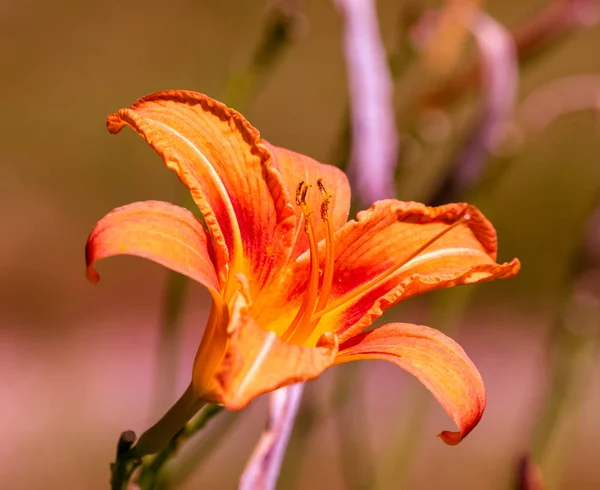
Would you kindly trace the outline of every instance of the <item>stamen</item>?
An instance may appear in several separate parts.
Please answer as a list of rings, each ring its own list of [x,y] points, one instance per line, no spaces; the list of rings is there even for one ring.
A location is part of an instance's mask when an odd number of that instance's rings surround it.
[[[310,185],[305,184],[303,188],[302,189],[300,202],[302,206],[307,206],[306,198],[308,190],[310,187]]]
[[[426,242],[416,250],[400,264],[368,282],[346,296],[341,297],[322,310],[317,310],[313,316],[313,321],[317,321],[324,315],[338,308],[344,304],[351,301],[356,298],[382,283],[401,270],[404,266],[445,235],[460,225],[470,220],[470,214],[465,214],[454,223],[444,230],[440,232]]]
[[[335,243],[334,232],[330,215],[329,210],[331,200],[331,196],[326,190],[321,179],[317,179],[317,184],[323,197],[323,201],[321,205],[321,218],[324,222],[326,229],[326,252],[325,267],[319,301],[316,308],[316,313],[324,308],[328,301],[332,286],[334,270],[335,252]]]
[[[306,201],[306,197],[309,186],[302,182],[297,189],[297,202],[300,206],[305,217],[305,230],[309,238],[310,256],[310,273],[307,292],[299,309],[293,321],[283,334],[282,339],[290,342],[292,338],[296,339],[296,333],[303,332],[310,323],[310,319],[314,310],[318,295],[319,271],[318,248],[314,232],[314,226],[312,222],[312,213]]]
[[[305,187],[305,183],[306,182],[302,181],[298,184],[296,191],[296,203],[299,207],[300,206],[302,202],[301,199],[302,192],[304,185]]]
[[[317,185],[323,198],[321,205],[321,219],[324,221],[326,229],[326,243],[325,264],[321,289],[318,295],[318,301],[313,312],[318,312],[326,306],[329,299],[333,281],[335,253],[334,246],[334,232],[329,213],[329,208],[331,200],[331,196],[326,190],[321,179],[317,179]],[[310,316],[304,316],[292,338],[295,344],[304,344],[312,334],[319,321],[318,317],[315,321],[312,309],[310,310]],[[317,261],[319,256],[316,252],[314,255]]]

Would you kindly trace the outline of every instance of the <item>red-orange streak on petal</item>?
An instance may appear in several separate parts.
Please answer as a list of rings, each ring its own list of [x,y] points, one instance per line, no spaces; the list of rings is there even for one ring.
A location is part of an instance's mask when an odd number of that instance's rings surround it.
[[[415,376],[428,388],[459,428],[458,432],[444,431],[438,436],[449,445],[457,444],[477,425],[483,414],[486,403],[485,387],[479,373],[460,345],[437,330],[424,326],[400,323],[392,323],[359,335],[340,345],[335,364],[364,359],[383,359],[394,363]]]
[[[202,225],[189,211],[169,203],[157,201],[147,201],[130,204],[113,210],[98,222],[89,236],[86,246],[87,278],[94,283],[100,279],[94,268],[94,262],[108,257],[124,254],[146,258],[187,276],[206,286],[214,297],[218,296],[219,284],[211,256],[207,234]]]
[[[261,143],[259,132],[249,124],[241,114],[202,94],[185,91],[165,91],[148,96],[139,100],[128,109],[123,109],[108,117],[107,125],[110,133],[118,133],[126,123],[143,136],[189,189],[205,219],[214,241],[216,262],[221,282],[237,272],[245,273],[254,287],[259,289],[269,282],[280,269],[291,248],[295,223],[294,210],[280,175],[273,167],[270,151]]]
[[[329,210],[334,231],[340,228],[346,223],[350,206],[350,187],[346,175],[336,167],[321,163],[307,156],[276,146],[264,141],[265,146],[272,152],[274,165],[280,173],[290,195],[295,196],[298,185],[302,180],[313,187],[306,194],[307,207],[314,212],[314,232],[317,243],[323,241],[326,235],[326,227],[319,217],[322,196],[317,187],[317,179],[322,178],[324,186],[332,197]],[[295,240],[288,259],[289,267],[285,267],[282,276],[283,282],[275,283],[269,288],[263,288],[260,295],[254,298],[252,316],[263,326],[281,319],[281,309],[299,306],[306,290],[307,284],[303,284],[295,299],[291,303],[287,293],[291,282],[295,282],[295,261],[300,254],[305,254],[305,266],[308,274],[310,261],[308,252],[309,246],[308,236],[304,229],[304,219],[300,206],[294,206],[296,217]],[[279,330],[283,332],[287,325],[283,325]]]
[[[326,369],[332,365],[337,349],[337,341],[331,337],[326,338],[318,347],[312,348],[295,345],[284,342],[273,332],[260,328],[249,314],[249,307],[241,294],[234,298],[228,331],[229,338],[225,355],[214,378],[213,391],[213,400],[223,404],[229,409],[236,410],[244,408],[252,399],[261,394],[272,391],[283,386],[316,378]],[[202,362],[199,358],[194,370],[203,370]]]
[[[414,295],[437,289],[514,276],[521,266],[517,260],[504,264],[495,264],[497,242],[494,228],[476,208],[467,204],[454,204],[433,208],[417,203],[388,200],[377,202],[368,210],[359,213],[356,221],[350,221],[335,236],[335,269],[331,296],[323,317],[312,339],[313,343],[325,331],[335,331],[342,342],[366,328],[389,307]],[[306,282],[306,266],[301,259],[296,270],[294,286],[289,295],[290,300],[300,293]],[[425,243],[461,219],[467,213],[470,219],[456,226],[411,260],[411,256]],[[389,271],[397,271],[384,280],[378,281]]]
[[[332,197],[329,209],[334,230],[340,228],[347,222],[350,205],[350,198],[351,194],[348,180],[345,174],[339,169],[331,165],[323,164],[309,157],[265,142],[274,157],[274,164],[281,174],[290,195],[294,196],[299,183],[303,181],[312,186],[306,197],[308,207],[316,213],[314,217],[318,217],[322,200],[322,196],[317,187],[317,179],[322,178],[324,186]],[[292,261],[299,255],[308,250],[309,246],[308,238],[303,228],[304,221],[300,207],[296,205],[295,210],[297,218],[296,234],[297,238],[291,257]],[[315,222],[314,230],[317,243],[324,239],[326,235],[326,228],[323,222],[317,218]]]

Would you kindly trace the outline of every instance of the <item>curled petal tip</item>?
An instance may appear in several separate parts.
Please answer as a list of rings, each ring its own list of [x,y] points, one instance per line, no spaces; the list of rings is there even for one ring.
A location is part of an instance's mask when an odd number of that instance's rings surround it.
[[[517,275],[521,268],[521,261],[517,258],[513,258],[510,262],[502,264],[502,269],[503,267],[504,272],[499,274],[498,278],[511,278]]]
[[[466,434],[459,432],[448,431],[444,431],[437,435],[442,441],[448,445],[453,446],[458,445],[464,438]]]
[[[437,330],[420,325],[393,323],[357,335],[342,344],[335,363],[340,363],[362,359],[381,359],[390,361],[412,374],[428,388],[455,423],[458,431],[443,431],[438,435],[447,445],[457,445],[481,420],[486,404],[486,394],[482,378],[472,362],[458,343]]]
[[[86,270],[86,277],[88,281],[95,285],[99,282],[100,278],[100,276],[97,272],[93,267],[88,267]]]

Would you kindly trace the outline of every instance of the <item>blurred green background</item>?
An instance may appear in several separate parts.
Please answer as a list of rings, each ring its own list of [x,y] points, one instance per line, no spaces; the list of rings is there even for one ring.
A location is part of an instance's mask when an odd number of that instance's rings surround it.
[[[0,168],[0,392],[0,486],[9,489],[66,488],[108,489],[109,466],[119,432],[129,427],[141,433],[173,399],[154,404],[158,331],[167,272],[153,264],[133,258],[115,258],[99,267],[104,278],[96,288],[85,281],[83,249],[93,224],[112,208],[142,199],[178,200],[180,184],[139,137],[129,130],[114,138],[104,127],[106,115],[151,92],[175,88],[197,90],[220,99],[229,78],[247,64],[262,32],[267,2],[194,0],[105,2],[6,0],[0,5],[2,78],[2,154]],[[469,313],[461,320],[458,339],[482,373],[488,390],[488,410],[478,428],[457,448],[446,447],[433,436],[452,424],[439,406],[431,405],[406,488],[504,489],[516,471],[517,458],[530,451],[532,434],[547,389],[549,333],[566,293],[568,266],[577,248],[586,215],[600,188],[599,114],[589,111],[564,116],[540,133],[525,139],[507,171],[486,195],[473,198],[494,223],[500,237],[500,259],[520,258],[524,268],[516,279],[479,286]],[[259,91],[245,106],[243,112],[269,141],[330,162],[344,121],[347,102],[345,65],[341,45],[341,20],[331,1],[310,1],[301,6],[305,17],[299,35]],[[360,408],[360,428],[351,424],[344,429],[366,435],[363,455],[375,465],[391,459],[389,438],[400,419],[411,416],[405,395],[426,392],[397,368],[379,361],[364,364],[348,403]],[[596,443],[600,437],[600,367],[596,356],[569,430],[572,446],[564,459],[566,468],[560,489],[599,489],[600,485]],[[266,402],[257,399],[207,461],[181,487],[233,489],[264,423]],[[335,413],[314,424],[296,474],[293,461],[286,460],[279,488],[348,489],[342,474]],[[521,76],[520,100],[551,79],[575,73],[600,73],[600,27],[580,29],[527,65]],[[176,392],[183,391],[207,315],[208,295],[195,285],[188,300]],[[504,25],[513,26],[546,3],[542,1],[503,2],[494,0],[485,9]],[[378,1],[383,39],[390,50],[397,43],[399,19],[407,7],[406,1]],[[429,299],[416,300],[385,317],[417,322],[428,322]],[[325,412],[336,373],[329,372],[309,387],[313,405]],[[380,488],[395,489],[401,484],[382,478]]]

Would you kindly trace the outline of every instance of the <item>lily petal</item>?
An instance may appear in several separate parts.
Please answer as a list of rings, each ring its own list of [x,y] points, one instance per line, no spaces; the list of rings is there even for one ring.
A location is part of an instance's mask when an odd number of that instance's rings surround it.
[[[374,330],[360,334],[340,345],[336,364],[362,359],[383,359],[392,362],[412,374],[428,388],[459,428],[458,432],[444,431],[438,435],[447,444],[456,445],[475,427],[481,418],[486,404],[485,388],[479,372],[461,347],[453,340],[436,330],[425,326],[401,323],[395,323],[382,326]]]
[[[94,268],[94,263],[104,258],[123,254],[139,256],[153,261],[182,274],[206,286],[214,298],[218,298],[220,289],[209,246],[209,238],[201,223],[187,210],[169,203],[157,201],[146,201],[131,204],[114,209],[98,222],[92,231],[87,241],[86,248],[87,276],[90,281],[96,283],[100,277]]]
[[[317,347],[313,348],[290,344],[283,341],[273,332],[260,328],[249,314],[250,308],[246,300],[241,294],[237,294],[234,299],[228,330],[228,341],[225,355],[215,375],[213,393],[216,401],[225,405],[228,409],[239,410],[248,405],[252,399],[259,395],[287,385],[305,381],[316,378],[325,370],[332,365],[337,351],[337,339],[331,336],[324,336],[324,341]],[[194,368],[194,374],[200,374],[203,368],[200,358]]]
[[[273,167],[270,151],[260,142],[260,134],[241,114],[202,94],[186,91],[165,91],[142,98],[132,105],[130,109],[122,109],[108,117],[107,125],[110,133],[117,133],[128,124],[145,139],[163,159],[168,168],[176,172],[181,181],[187,186],[203,215],[214,242],[216,265],[221,281],[240,272],[250,278],[253,286],[259,288],[268,282],[287,258],[292,244],[294,224],[294,212],[280,175]]]
[[[317,179],[322,179],[324,186],[332,197],[329,212],[333,229],[336,230],[340,228],[347,222],[350,205],[351,192],[349,182],[345,173],[335,166],[323,164],[307,156],[263,142],[271,152],[274,159],[274,164],[281,174],[284,182],[290,195],[294,197],[299,183],[304,181],[313,187],[307,194],[307,202],[309,206],[318,216],[322,201],[322,197],[316,185]],[[304,230],[304,218],[299,207],[295,205],[296,219],[297,219],[295,232],[296,240],[290,259],[294,260],[309,248],[308,237]],[[325,238],[326,232],[324,222],[319,219],[314,219],[316,241],[318,242]]]
[[[336,332],[341,343],[367,327],[388,308],[412,296],[432,290],[514,276],[520,268],[518,259],[502,264],[496,264],[497,240],[494,228],[476,208],[467,204],[451,204],[434,208],[418,203],[387,200],[377,202],[368,210],[358,213],[356,221],[350,221],[336,235],[336,259],[332,293],[322,319],[311,338],[313,343],[326,331]],[[303,280],[300,275],[307,268],[305,264],[299,264],[298,271],[299,281]],[[415,256],[417,251],[437,236],[440,237]]]

